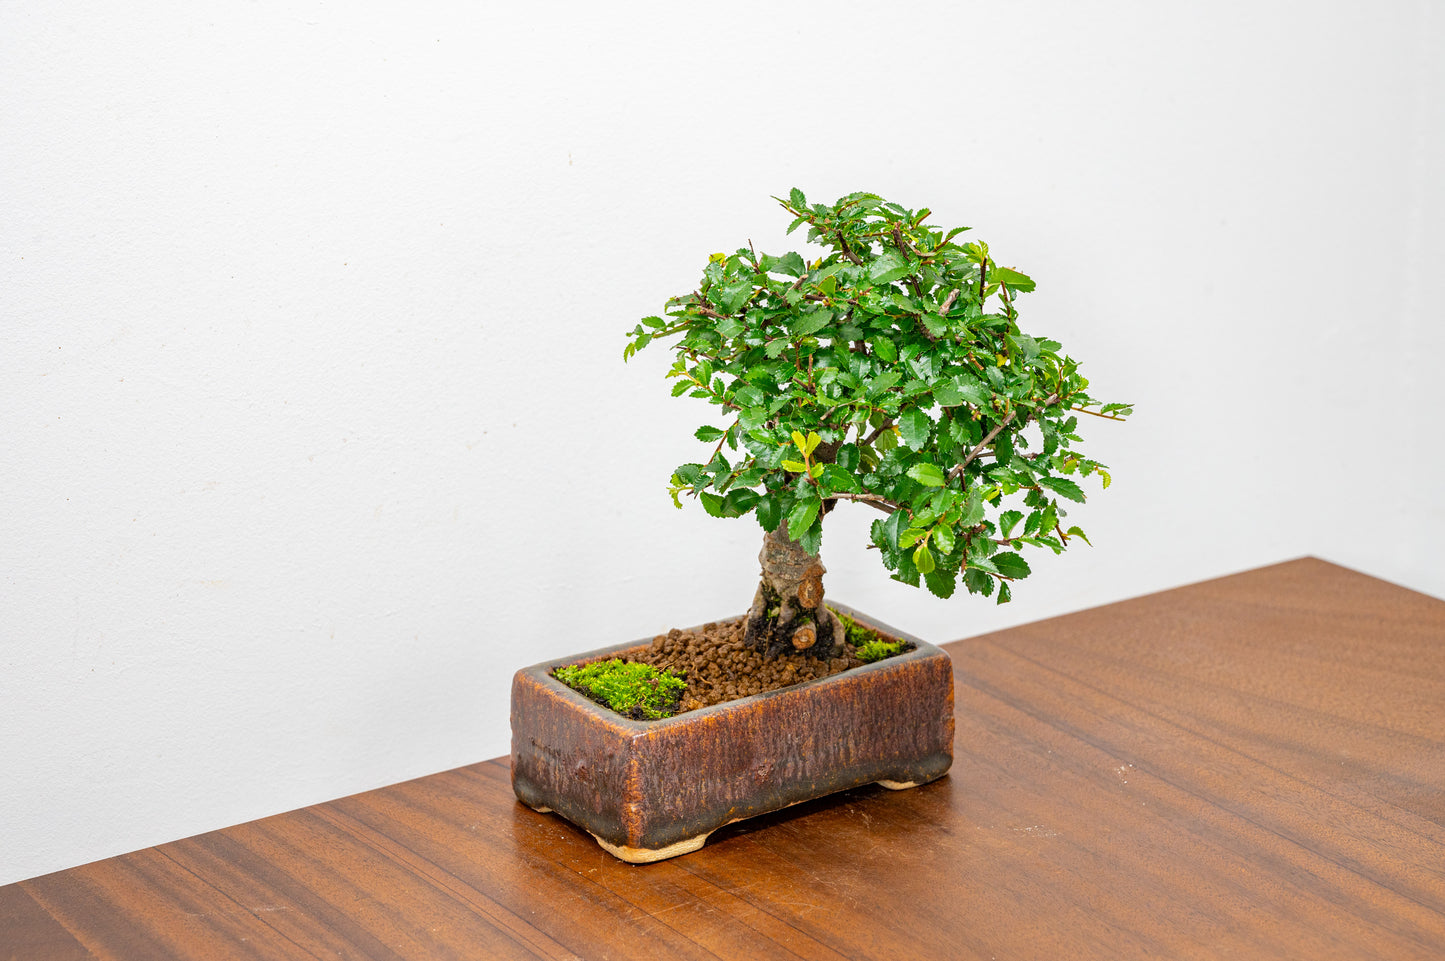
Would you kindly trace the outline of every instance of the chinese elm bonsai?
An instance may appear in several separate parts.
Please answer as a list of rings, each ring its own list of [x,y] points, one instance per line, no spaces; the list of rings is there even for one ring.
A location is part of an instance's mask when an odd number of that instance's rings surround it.
[[[1036,286],[1026,274],[996,264],[983,242],[955,243],[965,227],[944,231],[927,225],[928,209],[909,210],[869,193],[852,193],[832,205],[810,204],[796,188],[781,205],[825,252],[810,264],[796,251],[776,257],[747,248],[711,256],[696,290],[667,300],[664,316],[645,317],[629,335],[625,359],[657,339],[676,336],[672,394],[702,398],[721,409],[726,425],[698,427],[697,440],[716,444],[707,462],[682,464],[670,479],[673,500],[690,493],[716,518],[754,513],[764,531],[761,579],[747,616],[745,642],[768,657],[799,649],[821,658],[835,657],[845,640],[845,625],[824,603],[820,549],[823,519],[839,501],[854,501],[882,512],[871,528],[872,543],[894,579],[950,598],[960,581],[969,592],[1009,601],[1012,583],[1031,573],[1021,547],[1063,551],[1085,532],[1065,525],[1063,501],[1085,501],[1079,479],[1098,474],[1105,488],[1111,480],[1103,465],[1078,452],[1077,413],[1118,420],[1131,413],[1130,405],[1099,402],[1086,393],[1088,382],[1056,341],[1030,336],[1019,329],[1016,299]]]

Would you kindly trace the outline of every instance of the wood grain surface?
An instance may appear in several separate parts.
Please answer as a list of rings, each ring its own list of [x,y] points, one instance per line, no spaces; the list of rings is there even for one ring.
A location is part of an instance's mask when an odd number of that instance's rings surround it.
[[[866,787],[722,829],[699,853],[648,866],[629,866],[602,852],[583,831],[516,802],[501,758],[0,888],[0,959],[334,958],[363,959],[596,958],[600,959],[1445,958],[1445,603],[1317,560],[1300,560],[954,643],[957,716],[955,764],[948,778],[908,792]]]

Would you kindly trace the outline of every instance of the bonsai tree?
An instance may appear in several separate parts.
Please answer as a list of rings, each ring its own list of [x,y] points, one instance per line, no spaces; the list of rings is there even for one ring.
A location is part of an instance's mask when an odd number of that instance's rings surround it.
[[[630,332],[624,360],[656,339],[675,337],[672,394],[700,398],[719,408],[725,425],[698,427],[696,439],[714,445],[709,458],[676,468],[670,494],[695,496],[713,517],[755,516],[764,531],[761,578],[747,616],[745,642],[769,658],[794,649],[834,657],[845,640],[844,625],[824,603],[821,522],[840,500],[858,502],[882,513],[871,526],[872,545],[894,579],[949,598],[961,583],[970,592],[1009,601],[1013,583],[1031,573],[1022,547],[1063,551],[1085,532],[1065,523],[1065,502],[1084,502],[1080,480],[1096,474],[1107,488],[1111,480],[1103,465],[1079,453],[1078,413],[1118,420],[1132,412],[1128,404],[1102,404],[1086,393],[1088,382],[1058,342],[1026,335],[1019,327],[1016,299],[1036,287],[1028,275],[995,263],[985,242],[956,243],[966,227],[945,231],[927,225],[929,209],[909,210],[869,193],[852,193],[832,205],[811,204],[796,188],[781,205],[825,253],[810,264],[796,251],[776,257],[747,248],[711,255],[696,290],[667,300],[663,316],[647,316]]]

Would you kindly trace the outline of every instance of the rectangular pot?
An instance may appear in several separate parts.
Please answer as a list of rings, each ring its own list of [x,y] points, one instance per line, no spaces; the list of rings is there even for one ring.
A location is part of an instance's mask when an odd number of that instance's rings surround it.
[[[533,665],[516,673],[511,691],[512,783],[519,800],[540,811],[554,811],[591,833],[603,847],[624,860],[640,864],[696,850],[719,826],[876,781],[896,790],[940,778],[951,766],[954,725],[952,668],[947,652],[830,600],[829,605],[879,633],[916,645],[910,652],[824,678],[654,721],[634,721],[593,702],[550,676],[556,667],[650,650],[650,638]]]

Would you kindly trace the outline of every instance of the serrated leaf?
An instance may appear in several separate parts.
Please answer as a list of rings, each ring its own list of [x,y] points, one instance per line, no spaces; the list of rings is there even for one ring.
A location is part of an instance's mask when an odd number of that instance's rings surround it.
[[[796,210],[806,210],[807,206],[804,194],[800,189],[793,187],[790,192],[790,200],[792,208]]]
[[[816,479],[820,477],[823,472],[825,465],[820,463],[813,464],[808,473],[811,478]]]
[[[811,526],[818,515],[822,503],[817,498],[810,498],[796,503],[788,516],[788,533],[790,538],[797,540]]]
[[[826,309],[817,309],[803,314],[791,322],[789,326],[789,332],[794,337],[802,337],[812,334],[826,326],[832,319],[833,313]]]
[[[1003,511],[998,520],[1000,532],[1004,538],[1011,537],[1011,533],[1013,529],[1023,517],[1023,512],[1016,510]]]
[[[958,389],[955,381],[950,378],[936,382],[932,389],[933,399],[942,407],[953,407],[963,403],[963,398],[961,393]]]
[[[867,392],[870,397],[878,397],[898,383],[902,378],[902,372],[894,370],[889,370],[872,379],[869,383]]]
[[[790,344],[787,338],[780,337],[767,342],[764,349],[766,354],[769,359],[777,359]]]
[[[924,576],[925,583],[932,594],[943,599],[951,597],[955,593],[957,574],[957,570],[952,568],[945,569],[940,567]]]
[[[743,488],[732,489],[726,496],[724,507],[726,515],[730,517],[740,516],[751,510],[758,503],[760,496],[756,491]]]
[[[781,462],[781,467],[786,470],[795,473],[807,473],[808,467],[802,462],[790,459],[786,459]]]
[[[1028,563],[1023,557],[1016,553],[1008,551],[1001,551],[993,555],[990,559],[999,573],[1006,577],[1017,579],[1025,578],[1031,573]]]
[[[895,552],[901,550],[899,540],[902,532],[906,527],[906,516],[904,511],[898,510],[889,515],[882,523],[880,530],[883,538],[881,542],[875,541],[881,548]]]
[[[926,442],[934,424],[933,420],[922,410],[915,407],[905,412],[899,419],[898,424],[904,444],[914,450],[921,449]]]
[[[934,464],[925,462],[916,464],[908,469],[907,476],[925,487],[942,487],[946,482],[946,478],[942,470]]]
[[[986,385],[969,375],[961,374],[955,377],[954,382],[962,401],[980,407],[987,407],[992,399],[992,393]]]
[[[756,505],[756,516],[761,527],[766,531],[771,532],[776,529],[782,518],[783,499],[776,493],[769,491],[761,495]]]
[[[734,313],[746,303],[753,293],[754,288],[751,281],[743,281],[738,283],[725,286],[718,291],[716,301],[719,313],[728,314]]]
[[[722,517],[726,516],[723,509],[724,498],[716,494],[706,491],[699,494],[699,497],[708,514],[715,517]]]
[[[927,543],[922,543],[914,551],[912,557],[914,564],[919,572],[926,575],[934,570],[936,566],[934,556]]]
[[[980,487],[976,486],[967,491],[963,513],[958,526],[966,529],[977,524],[984,518],[984,504],[983,493]]]
[[[1035,290],[1035,282],[1027,276],[1017,271],[1007,268],[994,266],[989,272],[988,280],[994,283],[1000,283],[1022,292],[1027,292]]]
[[[805,272],[806,266],[801,256],[795,252],[789,252],[777,258],[774,269],[778,272],[794,277],[799,277]]]
[[[1010,602],[1011,598],[1011,588],[1008,582],[1000,581],[998,584],[998,597],[995,603],[1002,604]]]
[[[1084,493],[1077,483],[1067,478],[1051,476],[1044,476],[1037,479],[1038,484],[1070,500],[1082,503],[1086,500]]]
[[[706,425],[698,428],[695,432],[695,436],[699,441],[710,442],[718,440],[722,438],[726,432],[725,430],[711,426]]]
[[[1065,533],[1070,536],[1077,536],[1083,540],[1087,544],[1092,547],[1091,543],[1083,530],[1077,526],[1072,526]]]
[[[892,363],[896,361],[898,356],[896,347],[890,339],[880,335],[870,342],[876,356],[886,363]]]
[[[910,269],[905,259],[895,251],[888,251],[876,259],[869,268],[868,281],[875,285],[887,284],[908,275]]]
[[[981,594],[985,597],[991,596],[994,590],[995,579],[983,571],[973,568],[969,568],[963,572],[965,585],[971,593]]]
[[[933,529],[932,540],[941,555],[948,555],[953,552],[955,545],[955,536],[951,527],[941,524]]]
[[[925,536],[926,532],[919,528],[910,527],[902,532],[899,536],[899,548],[905,550],[913,547],[921,539]]]

